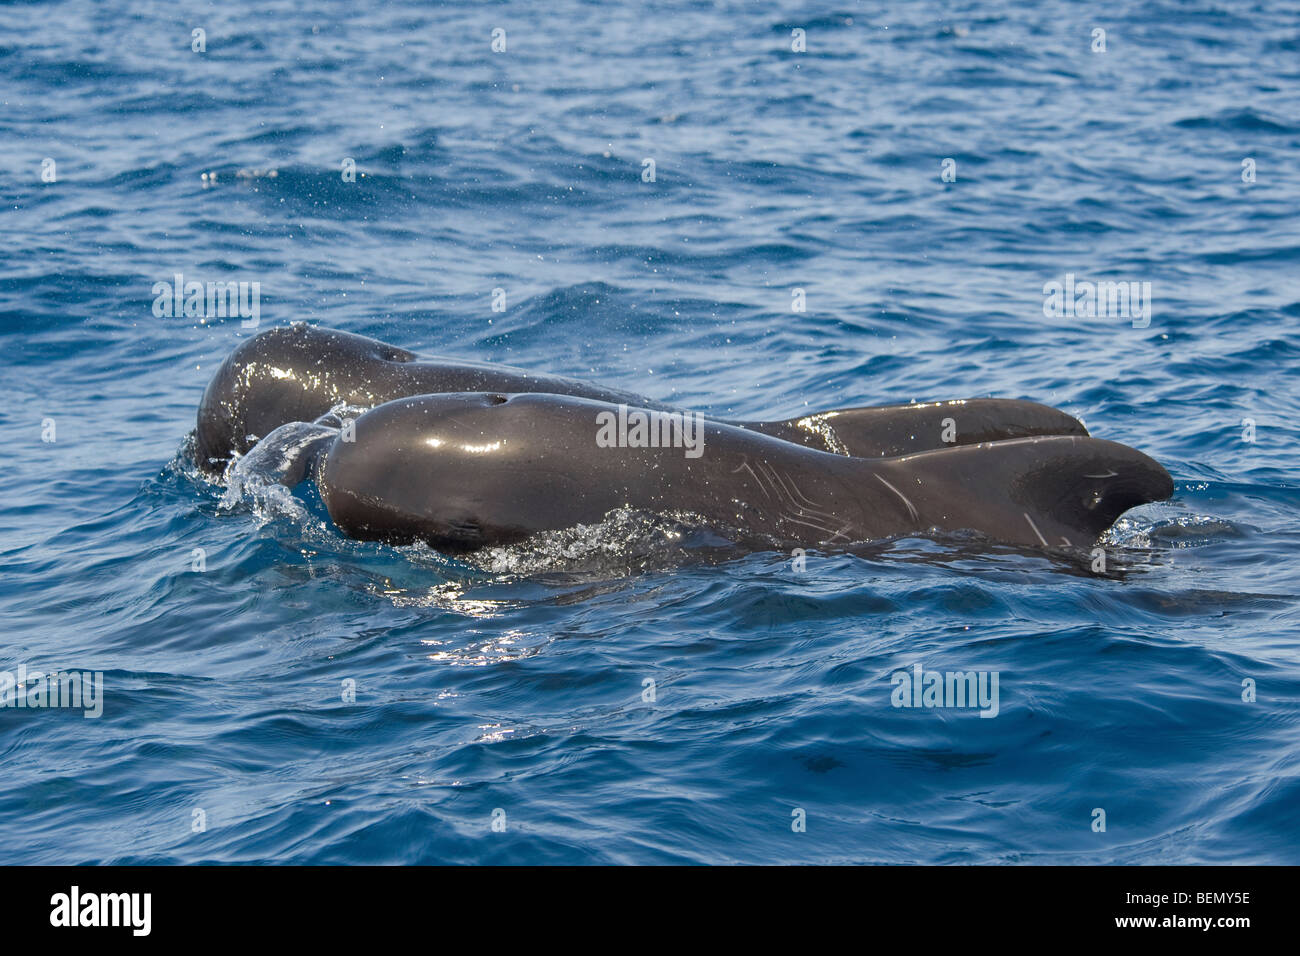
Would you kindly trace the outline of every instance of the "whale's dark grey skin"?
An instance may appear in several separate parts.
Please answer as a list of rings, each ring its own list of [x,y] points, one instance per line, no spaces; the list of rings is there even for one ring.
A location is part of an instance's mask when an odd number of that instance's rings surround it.
[[[1151,458],[1121,444],[1080,436],[1033,437],[951,448],[886,459],[845,457],[722,423],[699,421],[703,440],[696,458],[680,447],[600,447],[598,415],[616,411],[609,403],[557,394],[461,393],[417,396],[385,403],[355,419],[352,440],[337,437],[317,442],[311,470],[332,520],[347,536],[400,543],[421,540],[448,552],[516,542],[538,532],[595,523],[617,508],[690,514],[731,533],[737,542],[765,546],[839,547],[892,536],[963,530],[977,531],[996,541],[1036,548],[1088,548],[1126,509],[1173,494],[1169,473]]]
[[[422,394],[485,391],[558,394],[654,409],[671,408],[641,396],[562,377],[491,364],[421,356],[363,336],[299,324],[269,329],[242,343],[222,364],[205,391],[198,414],[194,458],[205,469],[220,471],[233,455],[239,455],[280,425],[295,421],[314,422],[340,403],[367,409],[395,399]],[[927,449],[1038,435],[1088,435],[1079,421],[1055,409],[1027,401],[992,399],[968,400],[834,410],[776,422],[734,422],[730,424],[823,451],[854,457],[889,457]]]
[[[575,380],[503,366],[437,358],[421,358],[408,351],[362,336],[298,324],[266,330],[238,346],[220,367],[206,389],[199,409],[196,436],[196,459],[202,466],[219,468],[234,454],[244,454],[255,442],[286,422],[312,422],[340,403],[367,409],[399,397],[428,393],[485,391],[552,392],[653,407],[663,407],[633,394],[594,386]]]

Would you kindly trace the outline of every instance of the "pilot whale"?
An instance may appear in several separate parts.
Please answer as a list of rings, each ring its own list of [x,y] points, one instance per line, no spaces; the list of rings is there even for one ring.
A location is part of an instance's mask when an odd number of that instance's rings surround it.
[[[500,365],[424,356],[367,337],[298,323],[266,330],[241,343],[216,371],[200,402],[195,439],[195,459],[204,470],[220,472],[233,457],[244,454],[260,439],[287,422],[314,422],[341,404],[363,411],[399,398],[425,394],[464,392],[539,393],[564,395],[653,410],[673,411],[672,407],[639,395],[568,378]],[[1003,399],[963,399],[900,405],[848,408],[817,412],[784,421],[723,423],[846,457],[891,457],[919,451],[1040,435],[1088,435],[1082,424],[1063,412],[1034,402]]]
[[[252,451],[277,463],[278,480],[290,486],[310,479],[335,525],[349,537],[402,544],[421,541],[451,553],[516,542],[538,533],[597,523],[618,509],[687,516],[747,546],[836,548],[895,536],[970,531],[1004,544],[1051,549],[1089,548],[1123,511],[1171,496],[1174,485],[1165,468],[1134,448],[1090,437],[1076,419],[1035,403],[989,399],[835,410],[781,422],[718,422],[619,390],[509,367],[419,356],[365,337],[299,326],[266,331],[240,345],[215,374],[200,407],[195,446],[198,461],[214,469]]]
[[[997,542],[1039,549],[1089,548],[1120,514],[1137,505],[1170,497],[1174,484],[1163,466],[1126,445],[1082,436],[1034,436],[884,458],[860,458],[821,451],[733,425],[700,419],[689,427],[681,415],[559,394],[494,392],[423,395],[387,402],[359,416],[347,430],[317,423],[305,444],[294,425],[281,426],[264,441],[274,448],[286,431],[299,443],[285,461],[283,484],[312,479],[334,524],[350,537],[404,544],[421,541],[452,554],[521,541],[539,532],[597,523],[617,509],[684,515],[708,525],[740,545],[756,548],[811,547],[833,549],[889,537],[971,530]],[[662,424],[666,437],[697,428],[685,441],[602,443],[596,438],[614,419],[635,413]]]

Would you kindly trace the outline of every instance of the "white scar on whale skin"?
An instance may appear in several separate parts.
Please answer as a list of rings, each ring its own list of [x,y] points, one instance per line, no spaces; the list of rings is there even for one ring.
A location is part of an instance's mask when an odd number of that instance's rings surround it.
[[[811,501],[802,491],[795,480],[788,472],[784,473],[777,472],[773,467],[772,472],[781,482],[783,487],[787,487],[791,500],[797,499],[810,509],[820,509],[820,504]],[[829,516],[826,512],[817,512]]]
[[[754,470],[746,457],[739,466],[732,470],[733,474],[743,471],[751,476],[766,498],[772,499],[792,510],[782,512],[781,517],[786,521],[808,527],[831,537],[822,539],[821,543],[825,544],[845,536],[844,532],[851,528],[851,523],[837,530],[814,519],[830,522],[837,522],[835,515],[819,510],[819,505],[808,498],[789,474],[783,475],[770,465],[762,461],[757,462],[759,473]]]
[[[1045,548],[1050,547],[1048,543],[1026,511],[1023,515],[1042,544]]]
[[[917,510],[910,500],[888,481],[878,474],[874,476],[891,491],[901,499],[906,506],[913,521],[919,520],[919,514]]]
[[[810,527],[824,534],[833,535],[828,540],[833,540],[842,534],[844,529],[836,532],[824,522],[836,522],[837,518],[832,514],[819,510],[819,505],[811,501],[800,489],[792,476],[777,471],[775,467],[760,460],[757,465],[778,492],[778,500],[792,510],[781,515],[785,520]]]
[[[733,470],[732,474],[738,473],[742,470],[746,472],[754,479],[755,483],[764,494],[764,496],[770,498],[771,494],[758,476],[749,464],[747,459],[742,459],[742,464]]]

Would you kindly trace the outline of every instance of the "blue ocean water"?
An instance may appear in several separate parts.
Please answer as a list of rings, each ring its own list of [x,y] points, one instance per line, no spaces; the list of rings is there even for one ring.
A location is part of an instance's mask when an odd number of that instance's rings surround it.
[[[0,5],[1,224],[0,668],[103,671],[104,715],[0,707],[0,844],[5,862],[584,863],[1300,863],[1300,592],[1297,443],[1300,438],[1300,16],[1291,2],[1198,2],[813,4],[672,3],[235,4],[73,1]],[[243,493],[203,479],[184,454],[200,395],[218,362],[253,332],[236,318],[156,317],[153,288],[174,277],[260,283],[260,329],[297,320],[367,334],[410,349],[581,376],[724,417],[784,418],[820,408],[992,395],[1049,402],[1162,461],[1178,481],[1174,500],[1133,511],[1112,534],[1107,575],[1043,555],[914,538],[858,554],[710,556],[684,552],[656,528],[629,520],[462,560],[343,539],[309,499]],[[1000,713],[892,707],[892,674],[916,667],[998,672]],[[1152,321],[1046,317],[1043,285],[1067,276],[1151,282]]]

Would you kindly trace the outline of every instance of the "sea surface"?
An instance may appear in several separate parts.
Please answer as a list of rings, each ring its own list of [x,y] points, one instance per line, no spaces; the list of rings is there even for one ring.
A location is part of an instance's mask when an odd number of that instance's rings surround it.
[[[1299,863],[1300,840],[1300,13],[1292,2],[757,4],[741,2],[247,3],[74,0],[0,5],[0,670],[103,672],[102,713],[0,706],[0,861],[7,863]],[[1107,572],[1059,557],[942,538],[887,541],[858,553],[720,554],[635,515],[466,559],[342,538],[306,489],[290,495],[206,480],[187,456],[199,396],[222,358],[258,330],[297,321],[370,335],[409,349],[577,376],[725,418],[785,418],[831,407],[999,395],[1050,403],[1163,462],[1177,480],[1173,500],[1132,511],[1107,539]],[[916,669],[997,673],[999,712],[893,706],[894,675]],[[1046,315],[1044,284],[1067,279],[1150,282],[1150,321]],[[156,314],[154,288],[180,274],[188,280],[258,282],[258,328],[233,317]]]

